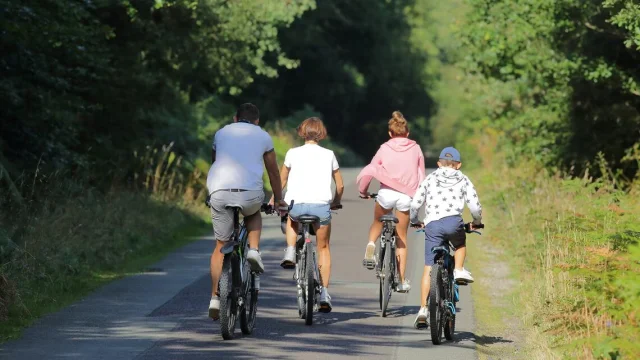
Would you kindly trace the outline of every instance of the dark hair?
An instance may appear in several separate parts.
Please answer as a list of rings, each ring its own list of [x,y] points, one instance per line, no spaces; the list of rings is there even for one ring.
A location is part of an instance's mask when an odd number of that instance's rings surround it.
[[[327,137],[327,132],[322,120],[316,117],[312,117],[305,120],[298,126],[297,131],[298,135],[303,138],[307,141],[312,140],[317,142]]]
[[[236,116],[238,121],[242,120],[246,120],[252,122],[254,122],[259,119],[260,115],[258,108],[254,105],[250,103],[245,103],[241,105],[237,108]]]

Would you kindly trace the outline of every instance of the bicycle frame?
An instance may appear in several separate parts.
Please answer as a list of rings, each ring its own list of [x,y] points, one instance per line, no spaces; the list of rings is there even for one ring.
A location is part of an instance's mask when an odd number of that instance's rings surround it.
[[[392,249],[396,249],[396,242],[395,225],[390,222],[383,222],[383,228],[380,239],[380,252],[377,254],[378,258],[376,262],[376,272],[378,277],[380,276],[380,272],[382,269],[382,265],[384,253],[387,245]]]
[[[436,253],[435,262],[442,266],[442,276],[443,284],[448,284],[445,288],[444,301],[444,305],[451,315],[455,316],[456,312],[456,308],[455,304],[459,299],[458,285],[455,282],[453,276],[453,270],[455,265],[454,258],[451,254],[455,250],[449,242],[447,245],[434,248],[432,251]]]
[[[301,268],[300,264],[305,264],[307,247],[311,246],[313,256],[314,272],[315,292],[318,293],[320,281],[319,270],[317,266],[317,255],[315,247],[311,239],[310,229],[313,224],[305,223],[301,223],[302,231],[299,232],[303,235],[296,241],[296,247],[297,255],[301,261],[296,261],[295,277],[298,293],[302,292],[303,285],[302,283]]]

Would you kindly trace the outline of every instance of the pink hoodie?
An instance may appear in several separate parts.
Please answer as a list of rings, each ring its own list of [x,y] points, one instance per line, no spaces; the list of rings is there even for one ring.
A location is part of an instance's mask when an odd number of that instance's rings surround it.
[[[374,178],[384,185],[409,196],[413,197],[418,187],[425,177],[424,155],[419,145],[414,141],[407,138],[399,137],[391,139],[382,145],[370,163],[359,174],[356,180],[360,193],[366,193],[372,179]]]

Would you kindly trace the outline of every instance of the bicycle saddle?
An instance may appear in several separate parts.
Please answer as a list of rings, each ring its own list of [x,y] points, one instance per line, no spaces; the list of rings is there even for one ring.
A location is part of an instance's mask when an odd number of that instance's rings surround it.
[[[379,220],[381,222],[391,221],[397,224],[400,221],[392,214],[387,214],[380,217]]]
[[[447,246],[436,246],[438,247],[433,247],[431,251],[434,253],[439,251],[443,251],[447,253],[449,253],[449,247]]]
[[[298,222],[303,223],[316,223],[320,221],[319,217],[312,215],[300,215],[297,219]]]
[[[230,209],[236,209],[236,208],[241,210],[242,209],[244,208],[241,205],[237,204],[229,204],[225,206],[225,208]]]

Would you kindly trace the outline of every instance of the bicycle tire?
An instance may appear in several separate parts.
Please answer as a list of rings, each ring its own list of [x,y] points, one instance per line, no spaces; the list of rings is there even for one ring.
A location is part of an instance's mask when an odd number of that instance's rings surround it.
[[[249,336],[253,331],[255,325],[257,309],[258,292],[255,288],[255,275],[251,272],[249,263],[245,260],[244,268],[245,274],[245,280],[243,285],[244,301],[243,306],[240,312],[240,321],[242,333]]]
[[[313,315],[315,296],[315,288],[313,251],[311,243],[307,243],[305,257],[305,302],[305,325],[312,325],[313,321]]]
[[[431,268],[430,280],[431,280],[428,304],[429,308],[431,336],[432,342],[435,346],[441,344],[442,325],[442,308],[443,304],[442,293],[442,275],[441,277],[442,268],[440,264],[434,264]]]
[[[225,256],[223,262],[223,267],[219,283],[220,307],[220,326],[223,339],[228,340],[233,339],[235,330],[237,311],[237,301],[235,292],[233,290],[233,280],[232,273],[233,261],[232,257],[237,256],[234,252]]]
[[[393,276],[394,276],[393,272],[392,257],[394,256],[393,251],[394,250],[390,247],[390,243],[387,243],[385,247],[385,251],[383,263],[383,274],[382,305],[382,309],[381,316],[386,318],[388,305],[392,294]]]
[[[449,309],[446,309],[444,320],[444,335],[447,340],[454,340],[455,323],[456,319],[456,314],[451,312]],[[454,298],[454,288],[453,284],[450,280],[448,283],[448,289],[447,293],[446,300],[452,303],[454,307],[456,302]]]
[[[378,277],[379,279],[379,305],[381,311],[383,308],[383,299],[384,277],[380,275],[382,275],[382,271],[380,268]],[[381,260],[379,259],[382,259],[384,255],[384,249],[381,248],[379,253],[378,256],[378,264],[382,264]]]
[[[454,338],[455,324],[456,317],[454,314],[450,314],[444,324],[444,335],[447,340],[453,340]]]
[[[296,256],[297,256],[296,267],[296,271],[297,299],[299,318],[303,319],[306,317],[304,293],[304,288],[305,270],[303,257],[300,249],[300,252],[297,251]]]

